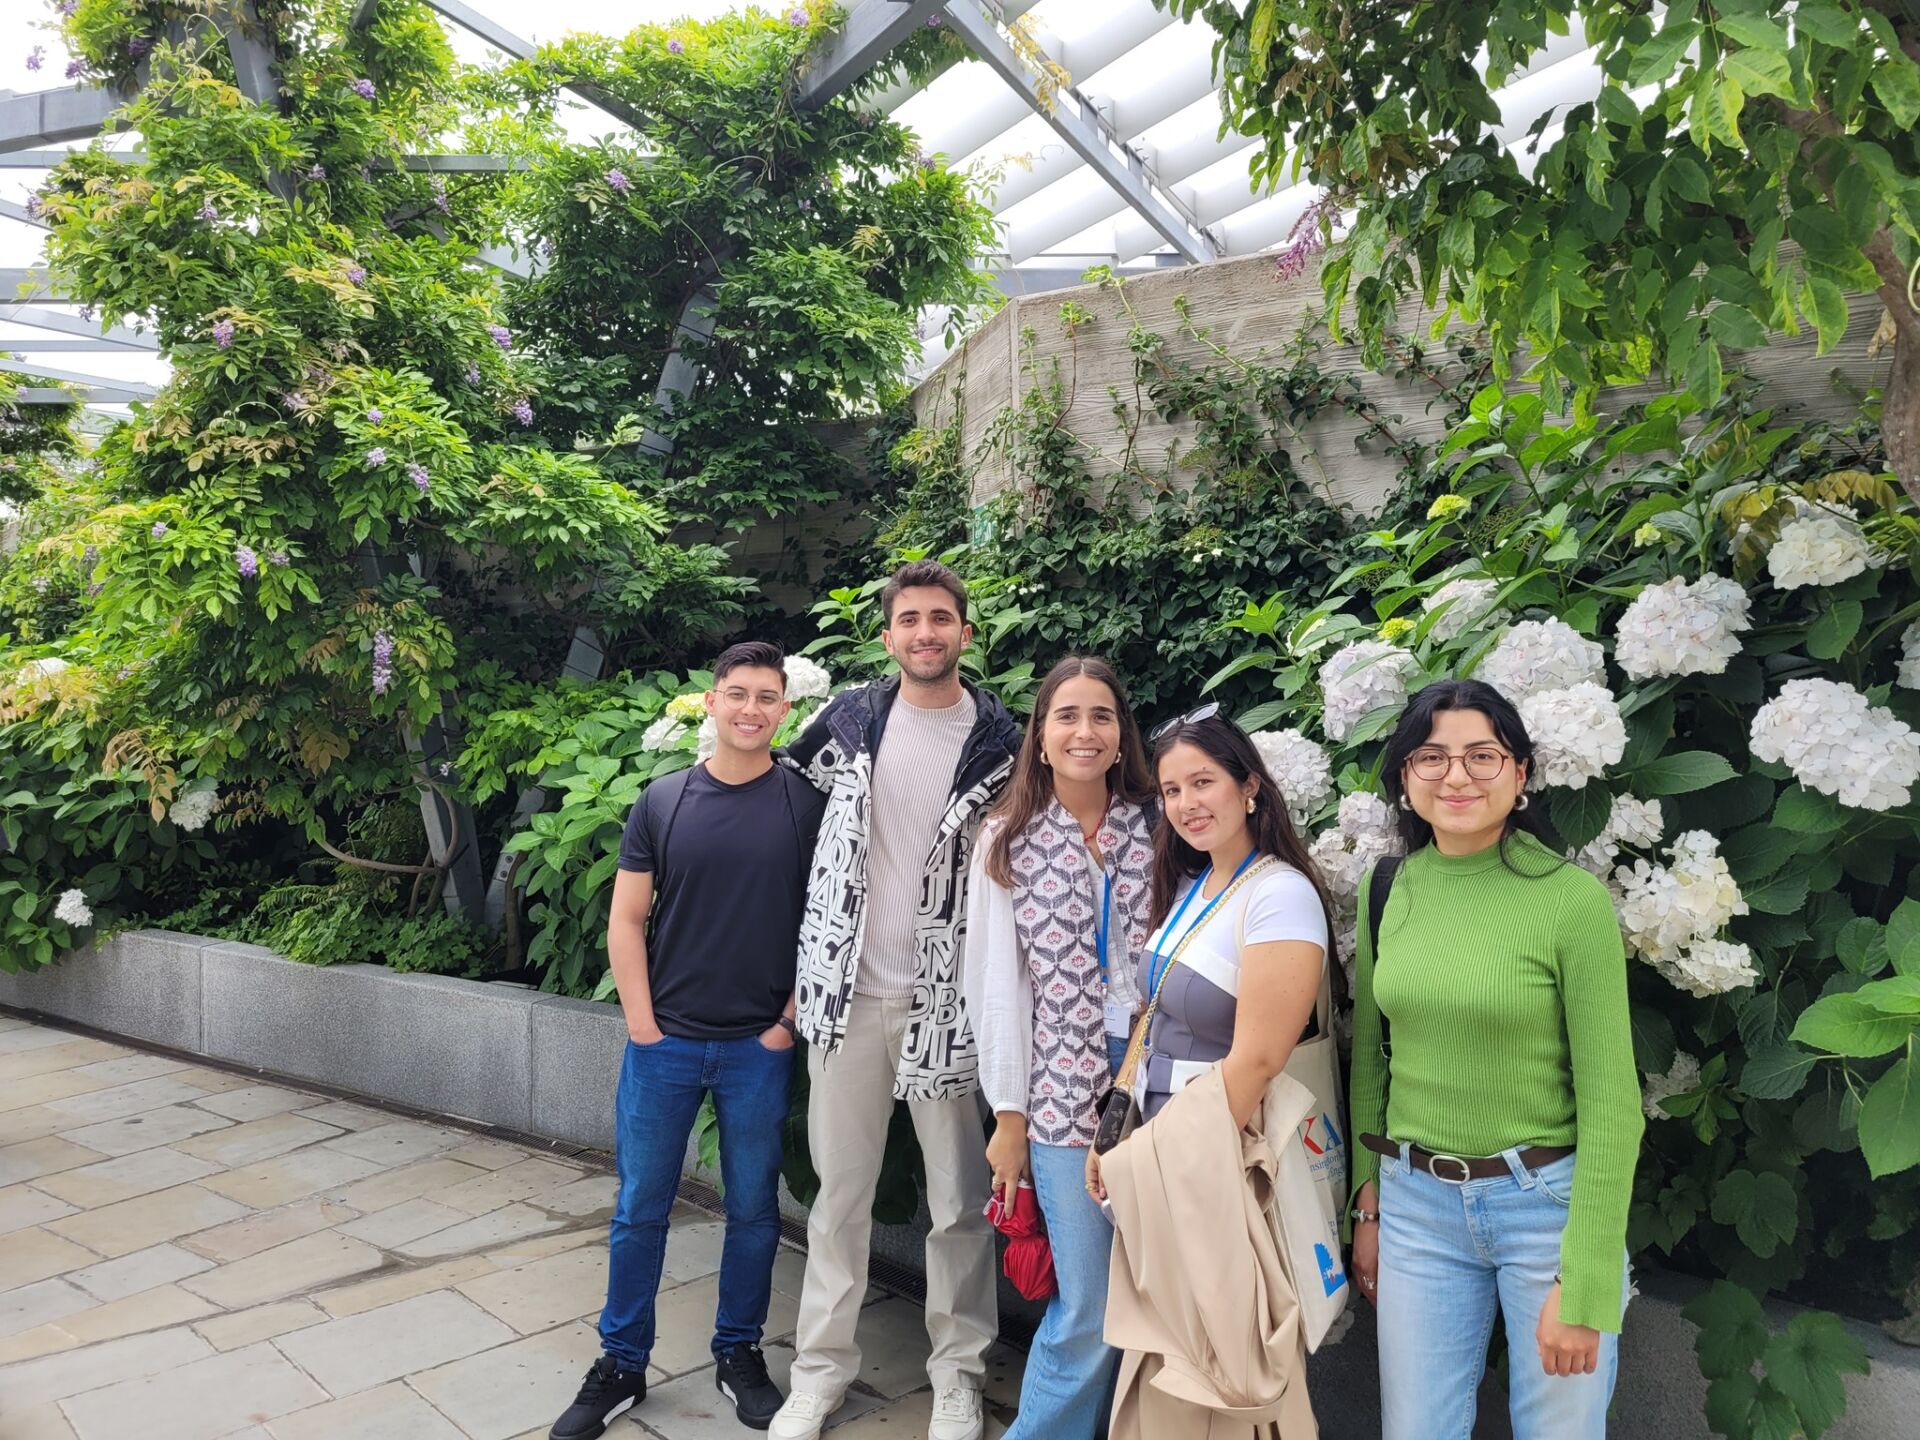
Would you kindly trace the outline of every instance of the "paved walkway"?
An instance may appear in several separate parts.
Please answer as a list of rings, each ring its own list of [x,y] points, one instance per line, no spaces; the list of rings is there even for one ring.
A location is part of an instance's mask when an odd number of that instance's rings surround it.
[[[599,1351],[593,1323],[605,1294],[607,1225],[616,1186],[601,1157],[535,1150],[0,1014],[0,1440],[539,1440]],[[713,1215],[682,1205],[673,1216],[648,1400],[609,1432],[613,1440],[742,1440],[747,1434],[714,1390],[708,1353],[722,1226]],[[873,1289],[860,1328],[866,1369],[832,1428],[838,1440],[920,1440],[928,1417],[925,1328],[918,1307]],[[784,1389],[804,1257],[784,1249],[776,1266],[767,1356]],[[990,1437],[1012,1416],[1021,1356],[999,1347],[989,1383]]]

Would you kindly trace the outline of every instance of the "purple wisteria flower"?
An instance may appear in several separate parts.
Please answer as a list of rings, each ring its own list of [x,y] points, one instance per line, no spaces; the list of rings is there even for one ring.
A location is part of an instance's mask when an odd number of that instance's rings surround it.
[[[58,7],[58,12],[63,18],[72,16],[77,9],[78,0],[62,0]]]
[[[923,150],[916,150],[914,157],[914,162],[917,168],[923,171],[928,171],[934,169],[936,164],[934,157]]]
[[[222,320],[213,325],[211,333],[218,347],[223,350],[230,349],[233,343],[235,328],[234,323],[229,320]]]
[[[805,26],[808,22],[807,12],[803,8],[796,7],[788,12],[787,19],[789,24],[795,27]]]
[[[436,209],[442,213],[450,213],[451,209],[448,192],[445,181],[435,176],[431,183],[433,194],[433,203]]]
[[[311,402],[302,392],[296,391],[284,392],[282,397],[284,405],[290,410],[297,412],[301,412],[310,408]]]
[[[391,637],[383,630],[374,635],[371,674],[373,693],[377,696],[384,695],[389,687],[392,677],[392,661],[394,645]]]
[[[98,597],[104,590],[104,582],[96,582],[89,584],[86,588],[86,594],[91,598]]]
[[[145,57],[154,47],[154,41],[151,37],[139,36],[128,41],[126,48],[130,57],[137,61]]]
[[[219,217],[216,206],[210,197],[205,197],[202,202],[197,213],[197,218],[203,222],[211,223],[217,221]]]
[[[376,446],[369,449],[366,453],[365,460],[368,465],[374,467],[383,466],[387,460],[387,454],[383,447]]]
[[[482,377],[480,368],[477,363],[469,363],[466,372],[466,381],[471,385],[477,385],[481,383]]]
[[[37,219],[44,213],[45,205],[41,196],[36,194],[29,197],[24,208],[29,219]]]
[[[677,56],[682,55],[685,50],[684,42],[677,37],[672,37],[667,43],[666,49],[669,54]]]
[[[929,16],[926,22],[927,28],[939,28],[941,24],[941,18],[939,15]]]
[[[324,164],[315,163],[307,173],[307,179],[314,182],[325,182],[329,176]]]
[[[499,325],[488,325],[487,332],[497,345],[503,352],[511,350],[512,340],[511,332],[507,327]]]
[[[375,99],[376,88],[373,82],[369,79],[363,77],[353,81],[351,87],[355,93],[365,100],[371,101]]]
[[[85,61],[79,57],[69,61],[65,69],[65,78],[69,80],[79,79],[85,72]]]
[[[407,473],[417,490],[423,494],[429,490],[431,481],[429,473],[425,467],[417,462],[412,462],[407,467]]]
[[[513,415],[522,427],[529,427],[533,424],[534,412],[529,400],[523,397],[515,402],[512,408]]]
[[[156,541],[164,538],[168,530],[168,525],[163,521],[156,521],[151,528],[151,536]]]
[[[630,193],[631,185],[627,176],[619,168],[611,168],[605,172],[604,178],[609,187],[619,194],[626,195]]]
[[[86,304],[81,306],[78,313],[81,319],[91,322],[96,318],[96,311],[94,306],[90,304]]]
[[[271,565],[283,568],[291,564],[291,558],[288,552],[282,548],[272,552],[268,558]]]
[[[1321,218],[1331,205],[1331,197],[1323,196],[1304,211],[1289,232],[1287,245],[1274,259],[1274,275],[1277,281],[1293,280],[1304,274],[1311,258],[1325,247],[1325,241],[1320,224]]]
[[[36,45],[29,53],[26,58],[26,67],[29,71],[37,72],[41,69],[45,56],[44,47]]]
[[[90,544],[84,548],[81,565],[81,574],[90,575],[97,568],[99,561],[99,552],[98,547]]]
[[[249,546],[243,544],[237,546],[234,552],[234,557],[239,573],[243,578],[250,579],[257,577],[259,569],[257,553]]]
[[[381,423],[383,419],[383,412],[377,407],[372,407],[367,412],[367,419],[370,423],[377,424]]]
[[[362,284],[366,281],[368,273],[364,266],[354,265],[348,269],[347,275],[350,282],[357,285]]]

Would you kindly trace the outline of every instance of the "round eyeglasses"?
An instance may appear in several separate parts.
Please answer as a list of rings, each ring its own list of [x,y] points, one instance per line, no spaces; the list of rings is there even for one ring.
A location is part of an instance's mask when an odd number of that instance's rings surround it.
[[[1502,773],[1511,756],[1501,748],[1488,746],[1472,748],[1458,755],[1437,747],[1427,747],[1414,751],[1407,761],[1408,768],[1419,780],[1437,782],[1445,779],[1456,761],[1461,762],[1468,777],[1478,781],[1491,781]]]

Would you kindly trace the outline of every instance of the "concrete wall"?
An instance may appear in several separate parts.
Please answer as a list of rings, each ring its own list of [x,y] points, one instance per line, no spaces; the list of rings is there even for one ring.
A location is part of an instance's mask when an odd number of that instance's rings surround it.
[[[946,424],[964,391],[963,451],[977,466],[973,499],[978,503],[1015,482],[1004,459],[986,454],[982,442],[997,414],[1021,400],[1035,381],[1021,353],[1023,329],[1033,328],[1035,369],[1043,384],[1057,358],[1066,383],[1078,376],[1066,426],[1090,448],[1094,476],[1111,473],[1122,446],[1108,387],[1132,399],[1132,358],[1126,343],[1129,321],[1114,293],[1084,286],[1011,299],[996,316],[946,358],[915,390],[915,405],[923,423]],[[1317,272],[1284,282],[1275,280],[1271,257],[1257,255],[1130,279],[1124,294],[1145,329],[1166,338],[1165,361],[1205,366],[1215,359],[1204,343],[1180,336],[1174,300],[1185,296],[1196,323],[1237,360],[1278,357],[1324,306]],[[1860,389],[1885,377],[1891,350],[1871,359],[1866,351],[1883,309],[1874,296],[1854,296],[1846,336],[1833,352],[1816,359],[1812,333],[1727,357],[1728,369],[1743,366],[1762,379],[1779,413],[1849,420],[1858,414],[1858,401],[1832,385],[1837,373]],[[1390,494],[1398,463],[1390,454],[1356,448],[1362,425],[1337,407],[1306,427],[1299,442],[1285,436],[1301,474],[1317,483],[1323,467],[1333,499],[1364,514],[1375,511]],[[1442,413],[1429,408],[1439,392],[1429,383],[1366,371],[1356,346],[1328,344],[1317,357],[1328,375],[1352,374],[1400,434],[1430,443],[1442,437]],[[1161,424],[1150,419],[1140,429],[1137,454],[1150,469],[1164,460],[1170,446],[1186,447],[1193,433],[1190,423]],[[1415,299],[1402,306],[1401,333],[1423,340],[1434,317]],[[1075,342],[1066,335],[1058,314],[1068,299],[1093,315]],[[1608,409],[1646,397],[1649,386],[1611,391]],[[1430,352],[1444,358],[1452,352],[1434,345]]]
[[[319,1083],[397,1104],[602,1150],[612,1149],[614,1085],[627,1036],[618,1007],[550,996],[515,986],[397,973],[374,965],[303,966],[254,946],[158,931],[126,933],[37,973],[0,973],[0,1005],[38,1012],[143,1042]],[[1637,1277],[1642,1292],[1629,1308],[1610,1434],[1618,1440],[1709,1440],[1702,1412],[1706,1388],[1694,1361],[1694,1327],[1680,1316],[1701,1282],[1658,1272]],[[1847,1377],[1849,1415],[1829,1434],[1836,1440],[1895,1440],[1920,1434],[1920,1350],[1902,1347],[1877,1328],[1854,1325],[1874,1367],[1869,1378]],[[1380,1433],[1371,1309],[1359,1304],[1352,1332],[1312,1358],[1311,1382],[1324,1440],[1371,1440]],[[920,1269],[926,1217],[913,1227],[875,1227],[874,1253],[909,1269]],[[1498,1392],[1484,1389],[1480,1438],[1506,1435]],[[1776,1330],[1796,1313],[1793,1306],[1769,1306]],[[783,1192],[781,1206],[791,1220],[805,1213]]]

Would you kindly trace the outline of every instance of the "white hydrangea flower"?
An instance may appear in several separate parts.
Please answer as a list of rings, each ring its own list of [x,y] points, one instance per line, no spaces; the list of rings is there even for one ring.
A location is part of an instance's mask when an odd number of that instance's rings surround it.
[[[831,693],[832,680],[829,672],[817,662],[804,656],[789,656],[784,661],[788,700],[795,701],[825,697]]]
[[[1700,1065],[1698,1059],[1683,1050],[1676,1050],[1673,1063],[1665,1073],[1660,1075],[1647,1074],[1643,1087],[1643,1109],[1649,1120],[1671,1119],[1660,1106],[1660,1102],[1673,1096],[1688,1093],[1699,1087]]]
[[[1803,786],[1836,797],[1841,803],[1860,809],[1887,811],[1906,803],[1913,782],[1920,777],[1920,735],[1885,708],[1871,705],[1863,694],[1847,684],[1824,679],[1791,680],[1755,714],[1750,731],[1750,749],[1757,759],[1786,765]]]
[[[1868,541],[1857,522],[1828,510],[1811,509],[1783,525],[1768,555],[1768,568],[1776,587],[1787,589],[1838,584],[1886,561],[1886,556]]]
[[[1658,800],[1643,800],[1625,794],[1614,797],[1607,825],[1608,834],[1618,843],[1645,849],[1657,844],[1664,834],[1664,813]]]
[[[1492,610],[1500,582],[1492,579],[1460,578],[1447,582],[1425,597],[1422,603],[1423,611],[1430,613],[1446,605],[1445,612],[1432,625],[1428,635],[1435,641],[1443,643],[1461,636]]]
[[[1294,728],[1282,731],[1264,731],[1249,737],[1282,795],[1296,828],[1303,827],[1333,793],[1331,760],[1324,748]]]
[[[702,720],[697,732],[696,755],[699,760],[707,760],[717,751],[717,725],[713,716],[709,715]]]
[[[93,924],[94,915],[89,906],[84,892],[78,888],[71,888],[62,893],[56,905],[54,918],[74,928],[82,928]]]
[[[1759,974],[1747,945],[1711,938],[1702,938],[1668,957],[1655,961],[1655,969],[1673,985],[1699,998],[1707,998],[1751,985]]]
[[[1628,944],[1672,982],[1689,989],[1688,979],[1716,968],[1730,969],[1733,959],[1713,937],[1735,916],[1749,911],[1711,833],[1691,830],[1678,836],[1669,848],[1670,863],[1662,867],[1641,859],[1614,871],[1617,909]],[[1699,952],[1696,959],[1682,956],[1688,950]]]
[[[1916,620],[1903,631],[1901,639],[1901,656],[1896,675],[1896,683],[1905,688],[1920,689],[1920,620]]]
[[[702,693],[695,691],[677,695],[670,699],[666,707],[666,714],[684,722],[697,723],[707,714]]]
[[[1616,628],[1615,659],[1628,676],[1637,679],[1682,675],[1724,673],[1728,663],[1741,650],[1737,634],[1750,628],[1750,598],[1737,581],[1709,574],[1691,584],[1680,576],[1643,588],[1622,614]]]
[[[1579,790],[1623,758],[1626,742],[1626,727],[1616,699],[1604,685],[1584,682],[1567,688],[1534,692],[1518,701],[1519,713],[1536,750],[1529,777],[1532,786],[1561,786]]]
[[[1343,647],[1321,666],[1318,679],[1322,689],[1324,708],[1323,722],[1327,735],[1336,742],[1344,740],[1361,718],[1376,708],[1404,703],[1407,695],[1407,676],[1417,663],[1412,653],[1379,639],[1365,639]]]
[[[1549,690],[1563,690],[1582,684],[1605,685],[1603,648],[1555,617],[1544,620],[1519,622],[1510,627],[1478,664],[1474,675],[1517,704],[1528,695]]]
[[[1319,834],[1310,847],[1310,854],[1342,913],[1350,909],[1357,897],[1359,883],[1368,869],[1378,860],[1395,851],[1398,843],[1390,808],[1377,794],[1357,791],[1341,800],[1338,823]]]
[[[1356,838],[1375,838],[1390,841],[1397,835],[1393,809],[1382,796],[1371,791],[1356,791],[1343,798],[1338,808],[1338,826],[1344,833]]]
[[[213,815],[217,802],[217,788],[208,786],[195,789],[179,797],[169,809],[168,819],[181,830],[191,832],[203,828]]]
[[[685,722],[671,713],[666,713],[657,719],[643,732],[642,743],[646,751],[655,752],[674,747],[683,736],[687,727]]]
[[[26,684],[50,678],[71,668],[69,662],[59,657],[48,656],[26,662],[18,672],[17,679],[20,684]]]

